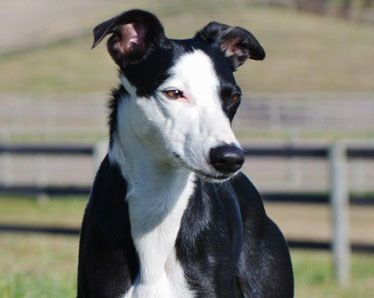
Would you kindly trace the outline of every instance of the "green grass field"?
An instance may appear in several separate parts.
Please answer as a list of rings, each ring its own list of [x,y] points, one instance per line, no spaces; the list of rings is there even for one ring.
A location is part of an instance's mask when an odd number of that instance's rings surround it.
[[[74,297],[76,286],[76,275],[78,244],[78,237],[70,236],[54,236],[44,235],[0,233],[0,297],[7,298],[33,298]],[[343,286],[338,286],[334,280],[331,255],[327,252],[292,250],[292,255],[296,284],[296,298],[369,298],[374,290],[374,255],[353,255],[352,264],[352,279],[349,285]],[[0,197],[0,223],[11,223],[61,225],[69,227],[79,227],[86,202],[85,198],[72,197],[66,198],[53,198],[48,201],[39,202],[31,198],[8,198]],[[277,214],[277,210],[269,206],[272,214]],[[314,224],[312,219],[310,224]]]
[[[267,59],[262,62],[250,61],[237,72],[238,81],[245,91],[269,91],[273,92],[294,91],[374,91],[374,40],[373,27],[356,23],[284,9],[249,6],[243,8],[228,4],[228,1],[186,2],[182,6],[180,0],[173,4],[169,1],[163,1],[157,6],[149,1],[141,1],[139,6],[153,10],[159,15],[165,26],[168,36],[176,38],[186,38],[192,36],[194,32],[212,20],[245,27],[254,33],[267,51]],[[116,85],[116,69],[103,45],[94,50],[90,50],[92,39],[90,32],[82,32],[82,39],[58,42],[45,47],[0,57],[0,92],[86,92],[105,91]]]

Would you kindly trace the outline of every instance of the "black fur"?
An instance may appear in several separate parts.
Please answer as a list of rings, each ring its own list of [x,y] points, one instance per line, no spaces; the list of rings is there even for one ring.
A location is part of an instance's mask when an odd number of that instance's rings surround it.
[[[293,297],[293,278],[290,258],[285,240],[276,225],[266,216],[261,197],[255,188],[242,173],[230,181],[219,185],[197,180],[196,187],[183,217],[176,244],[177,256],[183,267],[190,286],[200,298],[230,298],[241,297],[286,298]],[[96,177],[90,200],[87,206],[83,222],[79,256],[78,297],[121,297],[129,288],[138,272],[139,267],[138,260],[131,236],[127,205],[124,199],[126,192],[126,183],[123,179],[117,166],[110,163],[106,156]]]
[[[187,282],[197,297],[206,298],[293,298],[293,276],[290,257],[286,242],[278,228],[266,215],[261,197],[249,180],[241,173],[230,181],[220,184],[208,183],[200,179],[196,179],[196,185],[183,216],[175,245],[177,257],[183,268]],[[83,220],[80,244],[78,272],[78,297],[118,298],[123,296],[134,282],[139,270],[139,261],[131,235],[128,207],[125,199],[127,188],[119,168],[106,157],[97,173]],[[143,22],[143,27],[157,26],[147,33],[147,39],[150,43],[138,57],[136,62],[127,63],[128,53],[115,56],[115,61],[120,67],[120,71],[136,88],[139,96],[150,96],[167,77],[167,71],[181,54],[197,49],[204,51],[211,58],[220,81],[220,91],[222,106],[231,121],[241,101],[233,102],[226,100],[234,94],[240,94],[240,89],[236,84],[232,72],[243,58],[233,57],[226,58],[220,46],[226,36],[239,35],[248,39],[244,44],[254,59],[260,58],[264,56],[257,41],[248,31],[215,23],[209,25],[199,32],[195,38],[186,40],[171,40],[164,37],[162,26],[154,16],[144,12],[137,10],[130,12],[130,16],[125,13],[98,26],[95,30],[95,46],[107,34],[112,33],[113,28],[127,21]],[[113,92],[110,108],[109,126],[111,140],[117,131],[117,107],[126,91],[122,86]]]
[[[138,261],[136,252],[132,241],[128,216],[127,204],[124,199],[126,192],[126,183],[123,179],[117,166],[111,165],[107,156],[102,163],[100,168],[96,176],[89,202],[86,208],[82,225],[79,256],[78,275],[78,297],[118,297],[129,289],[135,278],[138,268]]]
[[[255,37],[248,31],[240,27],[233,27],[216,22],[212,22],[196,33],[195,37],[210,44],[220,47],[221,51],[228,56],[228,50],[241,50],[229,55],[228,60],[233,71],[243,64],[247,59],[262,60],[265,58],[265,51]]]

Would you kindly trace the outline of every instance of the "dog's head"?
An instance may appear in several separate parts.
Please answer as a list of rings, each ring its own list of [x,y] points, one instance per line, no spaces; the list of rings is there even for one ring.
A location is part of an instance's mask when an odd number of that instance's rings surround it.
[[[231,122],[241,101],[241,92],[232,73],[248,59],[261,60],[265,58],[265,52],[254,36],[243,28],[230,26],[214,22],[210,23],[198,32],[193,38],[184,40],[174,40],[166,37],[161,23],[153,14],[139,10],[130,10],[95,27],[93,47],[97,46],[107,34],[111,35],[107,42],[108,51],[115,62],[120,68],[121,83],[129,94],[124,101],[124,108],[119,104],[116,112],[116,120],[119,124],[126,113],[126,125],[131,127],[135,134],[149,146],[156,146],[160,157],[180,163],[194,171],[202,177],[209,180],[224,180],[234,175],[241,167],[244,161],[244,155],[231,128]]]

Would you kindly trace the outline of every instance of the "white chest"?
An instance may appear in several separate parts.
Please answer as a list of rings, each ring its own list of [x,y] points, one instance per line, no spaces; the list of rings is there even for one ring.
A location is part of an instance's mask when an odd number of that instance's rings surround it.
[[[194,297],[193,292],[190,290],[184,274],[183,269],[176,258],[175,249],[175,243],[180,226],[182,217],[192,193],[194,185],[193,180],[193,174],[181,174],[181,176],[175,175],[167,177],[168,182],[160,185],[164,185],[150,191],[149,187],[145,193],[142,189],[136,188],[126,197],[129,204],[129,211],[132,237],[139,257],[140,265],[140,272],[136,281],[130,290],[123,298],[190,298]]]
[[[163,272],[159,272],[159,276],[158,278],[148,282],[141,282],[141,277],[139,276],[135,283],[130,289],[124,296],[123,298],[191,298],[195,297],[193,291],[190,290],[187,282],[184,275],[183,269],[175,258],[175,254],[173,254],[168,260],[164,268]]]
[[[126,199],[128,203],[131,233],[139,259],[139,274],[133,286],[122,298],[194,298],[194,293],[189,288],[183,269],[176,258],[175,249],[175,243],[180,228],[181,220],[195,186],[195,176],[191,171],[183,167],[177,167],[173,165],[155,163],[153,156],[150,152],[144,152],[149,148],[131,139],[131,133],[125,143],[128,147],[120,145],[119,139],[115,139],[109,154],[110,159],[120,166],[122,174],[128,185]]]

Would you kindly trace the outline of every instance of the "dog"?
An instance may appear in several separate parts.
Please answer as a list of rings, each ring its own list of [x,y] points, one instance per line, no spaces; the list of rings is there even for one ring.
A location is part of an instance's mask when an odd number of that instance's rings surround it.
[[[212,22],[199,31],[192,39],[174,40],[166,37],[161,23],[154,14],[140,10],[129,10],[95,27],[93,48],[97,46],[107,35],[111,35],[107,42],[108,53],[119,67],[120,86],[112,92],[109,120],[110,133],[109,150],[97,173],[83,219],[80,242],[77,297],[168,298],[216,297],[223,298],[247,297],[282,298],[293,297],[293,274],[289,252],[285,239],[275,223],[267,217],[260,194],[244,174],[240,172],[245,156],[231,128],[231,122],[241,101],[241,92],[232,73],[248,59],[259,60],[265,59],[265,52],[255,37],[245,29]]]

